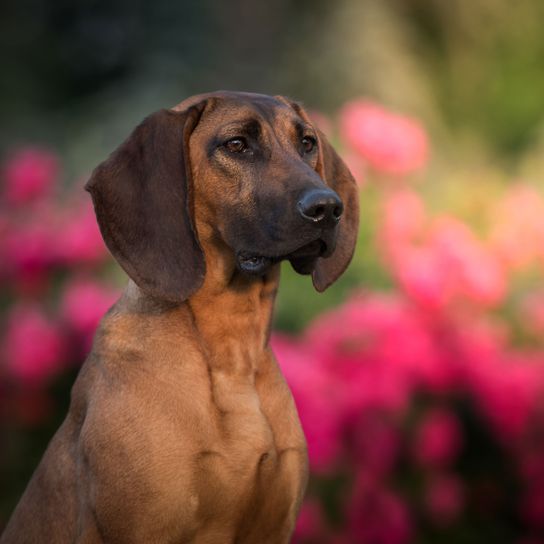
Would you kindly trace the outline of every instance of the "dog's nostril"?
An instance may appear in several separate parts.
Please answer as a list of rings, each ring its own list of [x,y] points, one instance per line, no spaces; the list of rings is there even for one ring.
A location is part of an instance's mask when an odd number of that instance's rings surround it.
[[[325,210],[326,209],[322,206],[318,206],[312,211],[314,212],[307,215],[311,215],[314,219],[319,219],[324,216]]]
[[[343,206],[341,201],[337,194],[333,191],[328,189],[312,189],[304,193],[297,205],[298,210],[303,219],[316,225],[322,228],[332,228],[338,222],[343,210]]]

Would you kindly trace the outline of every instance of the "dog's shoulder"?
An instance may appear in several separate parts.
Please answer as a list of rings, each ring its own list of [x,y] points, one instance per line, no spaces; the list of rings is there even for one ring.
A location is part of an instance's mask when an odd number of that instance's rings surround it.
[[[101,442],[95,436],[98,432],[107,440],[131,442],[135,436],[162,434],[166,427],[174,425],[177,436],[181,436],[200,418],[204,419],[209,410],[206,397],[198,393],[207,389],[209,380],[203,352],[191,332],[191,322],[182,311],[175,310],[164,312],[139,314],[125,309],[120,304],[113,307],[103,319],[97,331],[91,352],[83,365],[72,389],[70,416],[82,426],[82,438],[91,444]],[[182,412],[185,419],[179,419]]]

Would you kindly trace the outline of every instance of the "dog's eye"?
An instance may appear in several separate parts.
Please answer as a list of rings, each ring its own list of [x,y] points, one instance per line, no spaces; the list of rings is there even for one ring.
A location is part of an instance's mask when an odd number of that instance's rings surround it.
[[[315,138],[311,136],[306,136],[302,138],[301,142],[303,147],[304,153],[310,153],[315,149],[317,142]]]
[[[242,153],[248,149],[247,141],[244,138],[238,137],[229,140],[225,142],[224,146],[229,152],[234,153]]]

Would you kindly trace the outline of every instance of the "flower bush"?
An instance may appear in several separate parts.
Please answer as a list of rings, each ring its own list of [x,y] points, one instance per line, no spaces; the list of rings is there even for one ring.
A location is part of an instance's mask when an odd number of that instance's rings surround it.
[[[429,138],[421,123],[366,100],[354,100],[340,110],[337,123],[320,115],[319,123],[332,138],[338,136],[345,158],[361,183],[363,256],[358,251],[351,270],[359,270],[361,261],[374,272],[357,280],[358,286],[344,302],[315,317],[298,336],[277,331],[271,342],[294,396],[309,445],[311,480],[293,541],[301,543],[380,544],[487,542],[515,544],[544,542],[544,291],[540,284],[544,262],[544,199],[536,187],[520,181],[486,188],[486,199],[473,215],[466,214],[466,199],[477,198],[469,181],[458,183],[464,205],[456,207],[455,198],[434,199],[428,183],[421,183],[431,157]],[[111,264],[97,228],[91,204],[79,185],[61,195],[59,158],[46,149],[31,148],[15,151],[4,160],[0,196],[0,295],[2,327],[0,358],[0,419],[7,448],[1,473],[29,472],[64,414],[68,387],[87,352],[98,321],[119,294]],[[11,501],[0,508],[5,519],[26,480],[8,479]],[[25,452],[35,451],[24,468],[18,464]]]
[[[117,290],[105,276],[111,264],[95,220],[90,199],[86,198],[81,186],[77,185],[61,199],[60,174],[60,159],[47,149],[29,148],[16,151],[7,157],[2,172],[2,184],[0,196],[0,241],[2,316],[2,339],[0,354],[0,377],[5,395],[0,398],[1,413],[5,413],[7,403],[14,414],[26,414],[24,407],[14,408],[13,403],[33,403],[27,391],[44,390],[72,365],[79,366],[89,346],[89,341],[100,318],[118,296]],[[34,414],[33,423],[40,421],[39,414]]]
[[[371,227],[377,253],[373,255],[391,284],[389,290],[357,289],[346,302],[316,318],[298,338],[276,333],[272,344],[294,395],[308,441],[312,479],[294,540],[303,543],[407,544],[413,542],[544,542],[544,346],[540,338],[544,321],[544,299],[537,279],[542,279],[544,250],[544,203],[538,190],[521,182],[506,185],[480,212],[479,230],[457,214],[432,211],[422,188],[415,189],[408,176],[424,167],[429,155],[426,133],[417,121],[398,116],[366,101],[355,101],[342,108],[339,120],[340,135],[351,153],[356,152],[364,182],[363,196],[373,201],[375,221]]]

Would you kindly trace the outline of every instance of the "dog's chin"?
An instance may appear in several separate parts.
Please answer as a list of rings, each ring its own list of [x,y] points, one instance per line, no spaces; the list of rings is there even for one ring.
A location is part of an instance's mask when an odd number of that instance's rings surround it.
[[[239,270],[249,275],[253,275],[257,276],[265,274],[267,271],[274,263],[273,259],[269,257],[259,256],[254,256],[242,253],[238,253],[236,260]]]
[[[316,261],[318,257],[329,255],[332,251],[324,241],[320,240],[315,240],[291,252],[278,256],[273,257],[269,256],[256,255],[245,252],[238,252],[236,258],[237,265],[240,271],[250,275],[260,276],[265,274],[271,266],[284,260],[288,260],[296,272],[300,274],[310,274],[313,270]]]

